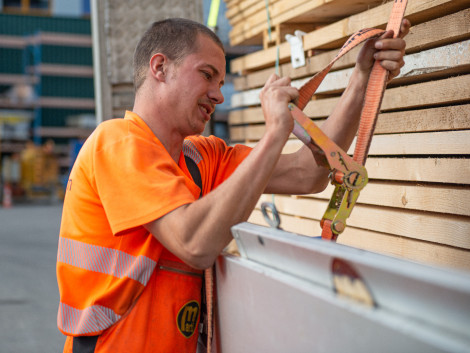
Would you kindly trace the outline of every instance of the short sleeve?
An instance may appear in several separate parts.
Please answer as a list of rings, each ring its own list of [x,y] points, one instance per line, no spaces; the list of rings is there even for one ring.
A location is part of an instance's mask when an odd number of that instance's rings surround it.
[[[203,179],[203,194],[206,194],[215,188],[228,178],[250,153],[253,148],[243,145],[227,146],[227,144],[221,139],[214,136],[206,137],[199,136],[189,138],[201,156],[201,161],[198,165]]]
[[[154,140],[144,138],[133,133],[129,133],[113,143],[100,146],[98,140],[94,156],[93,169],[96,189],[113,233],[117,234],[144,224],[159,218],[175,209],[196,199],[199,191],[190,178],[188,178],[169,155],[162,145]]]

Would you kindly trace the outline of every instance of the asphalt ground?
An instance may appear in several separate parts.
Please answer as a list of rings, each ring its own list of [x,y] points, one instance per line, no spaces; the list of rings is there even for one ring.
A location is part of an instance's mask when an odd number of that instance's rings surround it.
[[[65,338],[57,328],[56,321],[59,296],[55,270],[62,204],[52,205],[15,205],[11,208],[0,208],[0,353],[13,353],[62,352]]]

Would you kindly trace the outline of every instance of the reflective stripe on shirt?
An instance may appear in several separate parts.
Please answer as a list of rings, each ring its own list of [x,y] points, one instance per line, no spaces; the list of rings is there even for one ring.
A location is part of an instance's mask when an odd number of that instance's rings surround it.
[[[200,153],[192,141],[188,140],[184,140],[183,147],[183,154],[188,157],[189,157],[197,164],[198,164],[202,161],[202,157]]]
[[[59,329],[70,334],[84,334],[102,331],[118,321],[121,317],[112,310],[106,307],[98,305],[94,305],[82,310],[74,308],[61,302],[59,308],[57,322]]]
[[[148,282],[157,262],[145,256],[134,256],[118,250],[89,244],[66,238],[60,237],[59,241],[58,256],[57,261],[87,270],[101,273],[111,275],[118,278],[127,277],[137,281],[145,286]]]

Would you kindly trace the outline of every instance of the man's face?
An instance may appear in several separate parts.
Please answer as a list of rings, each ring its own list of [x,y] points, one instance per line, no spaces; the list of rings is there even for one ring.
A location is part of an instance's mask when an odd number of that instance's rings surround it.
[[[221,48],[208,37],[204,35],[199,35],[197,39],[198,43],[197,49],[194,53],[187,55],[179,65],[172,65],[167,81],[169,90],[169,98],[173,105],[175,116],[167,118],[174,119],[175,127],[185,136],[202,133],[206,123],[210,120],[210,116],[213,112],[216,104],[222,103],[224,99],[220,89],[224,83],[225,73],[225,56]]]

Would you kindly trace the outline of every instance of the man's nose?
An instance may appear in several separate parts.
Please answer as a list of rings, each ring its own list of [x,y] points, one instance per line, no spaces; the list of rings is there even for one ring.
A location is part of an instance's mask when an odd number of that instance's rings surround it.
[[[215,87],[209,91],[209,97],[211,101],[215,104],[220,104],[224,102],[224,97],[223,95],[220,87]]]

